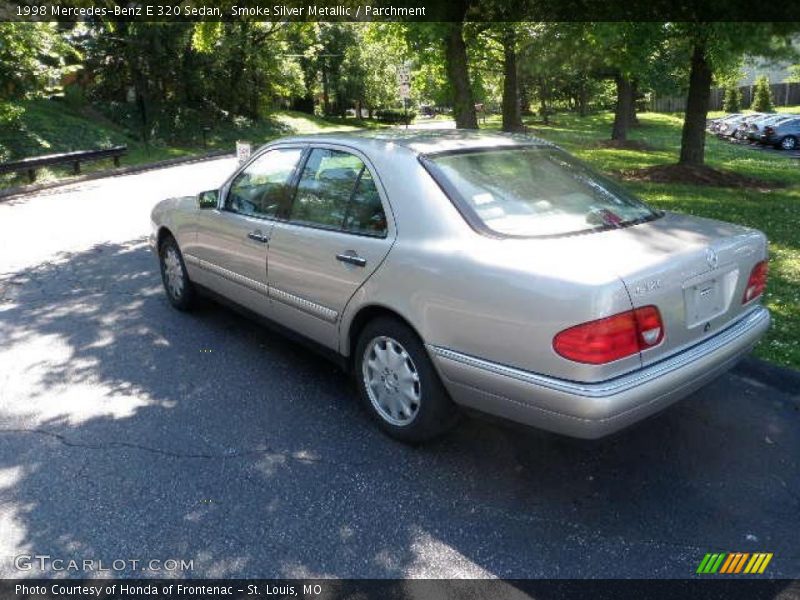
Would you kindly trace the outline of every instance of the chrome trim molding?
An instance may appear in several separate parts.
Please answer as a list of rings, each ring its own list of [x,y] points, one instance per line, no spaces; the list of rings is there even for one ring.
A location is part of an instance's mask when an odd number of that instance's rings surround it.
[[[251,279],[190,254],[184,254],[184,258],[187,262],[213,273],[223,278],[238,284],[297,309],[312,315],[328,322],[335,323],[339,316],[337,311],[276,288]]]
[[[611,380],[594,383],[583,383],[564,380],[534,373],[496,363],[434,345],[427,346],[434,355],[493,373],[569,394],[593,398],[602,398],[615,395],[681,368],[690,363],[718,350],[762,324],[769,322],[770,318],[768,310],[762,306],[758,306],[744,317],[713,337],[676,355],[632,373]]]
[[[256,281],[210,262],[190,254],[184,254],[184,258],[187,262],[213,273],[225,279],[241,285],[266,296],[269,296],[269,289],[266,284]]]
[[[270,297],[290,306],[324,320],[332,323],[336,322],[338,316],[338,312],[326,307],[276,288],[270,287]]]

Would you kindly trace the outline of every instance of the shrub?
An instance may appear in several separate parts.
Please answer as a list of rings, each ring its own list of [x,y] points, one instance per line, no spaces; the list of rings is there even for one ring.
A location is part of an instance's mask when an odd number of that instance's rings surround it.
[[[742,95],[740,90],[736,84],[736,82],[731,82],[725,86],[724,91],[723,110],[728,113],[736,113],[740,111],[742,100]]]
[[[757,112],[774,112],[771,93],[768,77],[764,76],[761,76],[755,81],[755,86],[753,100],[751,108]]]
[[[24,114],[25,110],[23,106],[9,102],[0,101],[0,123],[5,127],[15,127],[20,123],[22,115]]]
[[[402,109],[380,109],[375,112],[375,116],[378,121],[389,123],[404,123],[409,122],[416,117],[416,112],[410,110],[406,111]]]

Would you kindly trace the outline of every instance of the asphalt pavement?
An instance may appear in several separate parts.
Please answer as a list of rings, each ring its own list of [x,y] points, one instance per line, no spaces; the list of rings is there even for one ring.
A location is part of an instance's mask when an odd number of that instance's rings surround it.
[[[483,419],[467,418],[443,440],[415,449],[392,441],[376,430],[356,402],[352,384],[335,367],[310,352],[210,301],[188,315],[171,309],[161,289],[156,262],[146,246],[150,208],[161,197],[215,188],[235,166],[230,158],[92,181],[0,202],[0,576],[105,576],[109,573],[56,570],[51,560],[127,561],[117,575],[195,577],[692,577],[705,552],[773,552],[766,577],[800,577],[800,476],[800,392],[792,379],[751,367],[737,369],[658,416],[616,436],[595,442],[579,442]],[[52,557],[21,572],[26,554]],[[164,570],[168,559],[191,562],[191,568]],[[156,559],[162,570],[141,571]]]

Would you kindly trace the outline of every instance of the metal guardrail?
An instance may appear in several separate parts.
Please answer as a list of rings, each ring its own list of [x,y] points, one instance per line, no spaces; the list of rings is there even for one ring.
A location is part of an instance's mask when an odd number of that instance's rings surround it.
[[[27,171],[30,182],[34,182],[36,178],[36,169],[47,166],[52,166],[66,164],[73,164],[73,174],[80,174],[80,163],[112,158],[116,167],[120,165],[119,158],[127,153],[127,146],[118,146],[110,148],[96,150],[78,151],[32,157],[8,162],[0,163],[0,173],[18,172]]]

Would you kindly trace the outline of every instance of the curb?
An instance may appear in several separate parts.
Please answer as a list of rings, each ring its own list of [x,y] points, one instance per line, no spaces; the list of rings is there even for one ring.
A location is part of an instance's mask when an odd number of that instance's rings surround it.
[[[752,356],[748,356],[742,360],[735,366],[734,371],[741,375],[754,379],[787,394],[800,395],[800,371],[772,364],[758,358]]]
[[[37,184],[32,184],[3,189],[0,189],[0,202],[18,196],[38,191],[60,187],[91,180],[114,176],[124,175],[170,167],[178,165],[217,159],[228,156],[235,157],[235,151],[222,150],[200,155],[174,158],[155,162],[129,166],[94,172],[72,178]]]

